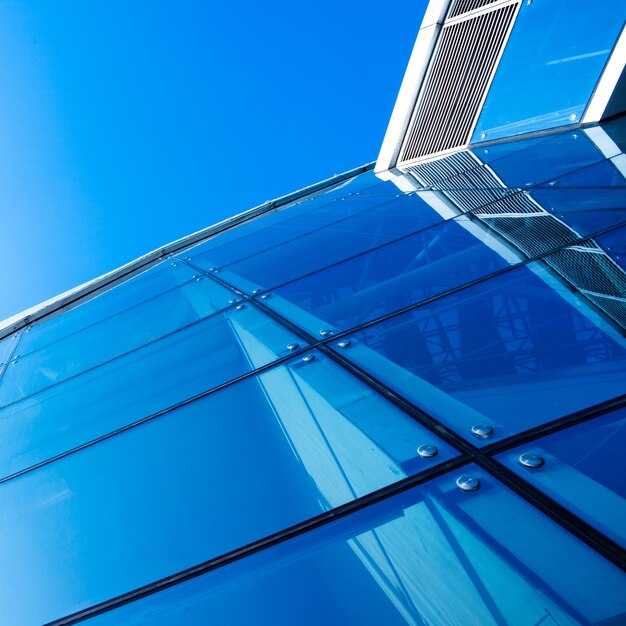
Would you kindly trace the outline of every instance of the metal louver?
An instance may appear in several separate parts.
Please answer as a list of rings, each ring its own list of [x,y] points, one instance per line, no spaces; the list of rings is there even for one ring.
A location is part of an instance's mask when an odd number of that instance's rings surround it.
[[[481,0],[457,0],[443,25],[435,51],[418,98],[398,160],[398,164],[430,156],[467,145],[498,62],[511,29],[519,6],[519,0],[506,3]]]
[[[580,234],[542,206],[524,189],[508,188],[489,166],[482,163],[474,153],[465,150],[404,166],[400,169],[418,180],[421,187],[426,186],[448,201],[458,212],[470,215],[474,221],[478,221],[525,258],[543,257],[543,262],[623,329],[626,329],[626,272],[592,239],[581,240]]]

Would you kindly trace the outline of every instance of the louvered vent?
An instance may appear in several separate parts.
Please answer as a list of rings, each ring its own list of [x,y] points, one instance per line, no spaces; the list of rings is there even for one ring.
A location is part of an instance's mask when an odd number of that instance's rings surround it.
[[[485,7],[498,1],[499,0],[456,0],[451,9],[448,17],[450,18],[457,17],[463,14]]]
[[[399,163],[432,155],[467,144],[499,58],[513,23],[519,5],[518,1],[505,5],[499,4],[466,18],[448,19],[442,28],[438,44],[414,111],[400,156]],[[479,4],[478,0],[458,0],[452,11],[456,10],[458,4]]]

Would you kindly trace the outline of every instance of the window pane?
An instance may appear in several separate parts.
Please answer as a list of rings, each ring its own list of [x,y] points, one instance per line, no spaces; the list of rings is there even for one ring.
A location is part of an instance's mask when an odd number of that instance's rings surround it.
[[[452,457],[456,452],[321,354],[312,361],[298,359],[242,381],[163,416],[0,485],[0,550],[3,562],[12,565],[0,569],[0,604],[5,622],[13,625],[41,624],[174,573],[257,540]],[[422,444],[437,445],[439,455],[422,459],[415,450]]]
[[[473,135],[472,142],[539,130],[579,122],[590,98],[624,22],[623,2],[608,0],[593,3],[586,0],[551,0],[547,2],[522,2],[517,19],[492,83]]]
[[[462,216],[403,239],[274,290],[264,303],[315,335],[324,329],[344,330],[466,283],[520,260],[515,255],[502,250],[502,245],[486,228]]]
[[[480,626],[496,624],[559,625],[623,623],[626,618],[626,575],[478,469],[471,467],[467,469],[482,482],[479,490],[472,493],[459,491],[454,485],[455,473],[364,509],[336,522],[212,572],[87,621],[92,626],[149,624],[159,626],[182,623],[193,626],[209,623],[254,626],[391,625],[458,624]]]
[[[603,160],[603,155],[592,141],[580,129],[575,132],[559,133],[531,146],[524,150],[518,151],[493,161],[489,164],[497,176],[509,187],[524,187],[549,181]],[[476,149],[476,153],[482,158],[481,149]]]
[[[0,388],[0,405],[4,405],[60,382],[79,373],[157,339],[190,323],[226,307],[233,294],[210,279],[195,276],[190,269],[167,262],[75,308],[34,326],[20,340],[17,360],[8,367]]]
[[[503,454],[496,458],[516,473],[618,543],[626,548],[626,461],[624,454],[626,447],[626,409],[621,410],[564,430]],[[534,469],[523,466],[519,461],[523,454],[537,455],[532,459],[543,465]]]
[[[365,213],[364,220],[381,206],[388,212],[392,209],[398,213],[406,203],[386,205],[404,195],[391,183],[383,183],[371,173],[363,174],[370,182],[370,187],[353,189],[355,182],[351,183],[329,197],[325,194],[305,198],[298,204],[276,212],[269,213],[250,223],[240,226],[224,234],[229,236],[224,244],[220,236],[188,251],[194,264],[206,270],[215,267],[221,267],[235,262],[326,228],[350,233],[359,228],[353,225],[355,217]],[[437,213],[422,206],[419,212],[415,210],[415,201],[409,200],[407,209],[401,214],[414,229],[431,224],[441,219]]]
[[[521,267],[351,335],[352,343],[341,353],[478,446],[620,395],[625,391],[623,383],[626,370],[626,348],[621,329],[616,329],[596,313],[596,308],[574,293],[552,272],[535,263]],[[471,428],[483,423],[494,429],[491,437],[472,436]]]
[[[225,267],[220,274],[226,281],[248,291],[259,288],[267,289],[299,277],[426,227],[443,220],[439,213],[416,194],[400,194],[396,199],[379,205],[374,209],[360,212],[349,218],[325,228],[310,231],[298,238],[290,238],[281,244]]]
[[[288,345],[303,341],[248,304],[243,310],[232,309],[206,319],[92,370],[53,386],[26,399],[0,409],[0,477],[4,477],[162,410],[273,361],[277,357],[289,354]]]

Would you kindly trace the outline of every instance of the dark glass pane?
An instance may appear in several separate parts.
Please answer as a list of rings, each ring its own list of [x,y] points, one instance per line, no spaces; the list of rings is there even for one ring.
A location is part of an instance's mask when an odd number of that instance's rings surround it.
[[[234,294],[212,280],[195,275],[187,267],[173,266],[167,262],[75,308],[34,326],[23,334],[19,344],[18,359],[10,364],[0,386],[0,405],[5,405],[55,384],[163,336],[228,306],[228,301]]]
[[[463,217],[435,226],[302,279],[276,289],[264,303],[315,335],[322,329],[343,330],[454,288],[516,262],[520,258],[503,248],[502,244],[484,227]]]
[[[626,621],[626,575],[484,473],[472,467],[466,469],[482,482],[478,492],[462,492],[454,486],[455,473],[362,510],[336,522],[162,592],[137,601],[87,621],[91,626],[150,624],[154,626],[215,624],[269,626],[332,626],[458,624],[475,626],[514,624],[533,625],[618,624]]]
[[[349,336],[353,343],[341,353],[417,405],[479,446],[620,395],[625,391],[623,383],[626,372],[626,348],[621,330],[601,317],[585,297],[575,295],[554,272],[534,264],[518,268]],[[492,438],[473,437],[471,433],[472,426],[483,423],[493,427]]]
[[[473,142],[555,127],[580,121],[589,100],[624,22],[624,8],[621,1],[590,2],[586,0],[552,0],[548,2],[523,2],[472,137]]]
[[[500,455],[498,459],[516,473],[618,543],[626,548],[626,456],[626,410],[622,409],[597,419],[561,431]],[[527,463],[544,464],[540,467],[530,468],[522,465],[520,459]]]
[[[288,345],[301,340],[248,304],[243,310],[232,309],[204,320],[103,365],[0,409],[0,478],[19,471],[176,404],[273,361],[277,357],[289,354]]]
[[[5,624],[41,624],[125,592],[263,538],[452,457],[456,452],[320,353],[311,361],[296,360],[245,380],[167,414],[0,485],[0,532],[4,567],[0,569],[0,603]],[[415,449],[422,444],[437,445],[439,455],[421,459]]]

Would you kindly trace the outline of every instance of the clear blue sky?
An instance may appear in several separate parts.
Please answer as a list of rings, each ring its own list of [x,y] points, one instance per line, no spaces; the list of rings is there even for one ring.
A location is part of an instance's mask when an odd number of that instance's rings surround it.
[[[427,0],[400,1],[390,4],[369,1],[261,2],[254,0],[219,2],[209,0],[0,0],[0,195],[1,226],[0,320],[127,262],[152,249],[257,204],[376,158]]]

